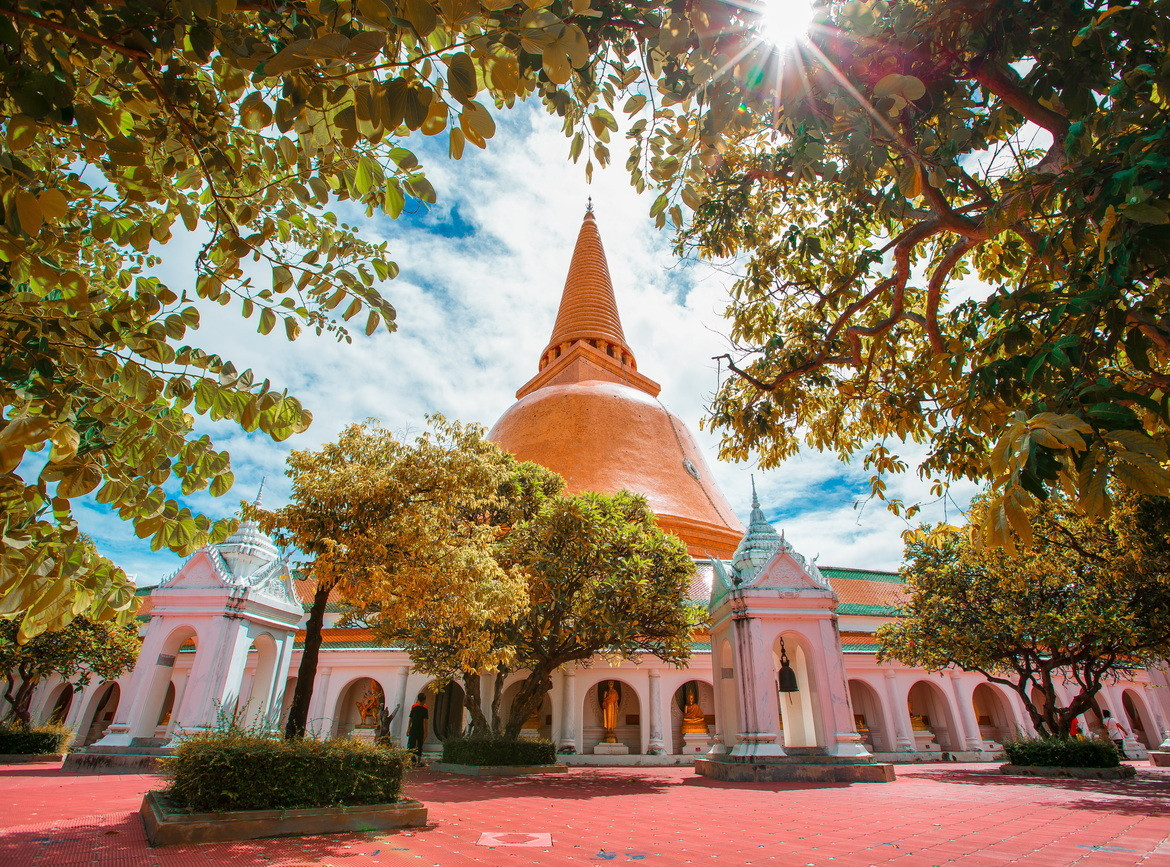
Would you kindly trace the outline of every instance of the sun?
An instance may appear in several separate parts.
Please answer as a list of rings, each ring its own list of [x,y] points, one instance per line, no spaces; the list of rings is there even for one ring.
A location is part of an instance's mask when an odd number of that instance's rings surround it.
[[[792,46],[806,37],[813,20],[813,0],[762,0],[759,7],[762,37],[778,47],[785,48]]]

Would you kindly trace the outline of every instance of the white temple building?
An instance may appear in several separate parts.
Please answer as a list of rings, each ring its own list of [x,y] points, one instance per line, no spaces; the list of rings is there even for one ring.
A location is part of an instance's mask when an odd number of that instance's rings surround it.
[[[769,524],[756,501],[745,529],[719,490],[690,432],[658,399],[659,386],[642,373],[625,339],[595,218],[587,212],[577,241],[553,332],[534,375],[491,431],[490,438],[523,460],[534,460],[562,474],[570,492],[631,490],[646,496],[662,527],[683,539],[696,562],[692,598],[710,602],[711,636],[697,636],[690,664],[678,669],[648,655],[615,665],[601,659],[561,670],[527,734],[552,739],[569,762],[616,764],[687,762],[709,752],[810,753],[844,756],[872,753],[885,761],[992,760],[1004,740],[1033,729],[1015,692],[958,669],[934,673],[876,659],[875,629],[896,617],[905,592],[897,573],[820,565],[803,557]],[[78,743],[123,753],[168,744],[178,735],[212,726],[220,708],[277,725],[292,699],[306,614],[308,582],[295,582],[273,542],[247,521],[232,538],[194,553],[175,575],[142,592],[143,649],[135,669],[113,682],[93,682],[83,689],[61,682],[42,684],[31,707],[34,723],[56,718],[78,731]],[[366,628],[338,628],[339,611],[330,605],[309,717],[312,734],[372,737],[370,704],[396,711],[390,733],[404,742],[407,711],[416,693],[426,692],[431,711],[428,748],[465,729],[462,686],[451,684],[437,692],[403,650],[377,645]],[[1109,709],[1134,733],[1126,752],[1138,758],[1170,738],[1170,681],[1163,667],[1103,687],[1083,729],[1101,733],[1100,710]],[[770,577],[769,618],[751,637],[753,655],[772,664],[754,672],[756,701],[744,701],[745,651],[730,632],[741,583],[764,572]],[[601,705],[611,683],[618,695],[616,719],[608,739]],[[795,678],[796,692],[775,691],[783,667]],[[505,688],[505,710],[519,682],[517,675]]]

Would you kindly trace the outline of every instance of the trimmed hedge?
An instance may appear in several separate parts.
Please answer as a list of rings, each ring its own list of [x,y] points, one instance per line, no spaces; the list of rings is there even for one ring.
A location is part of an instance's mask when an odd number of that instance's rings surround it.
[[[400,799],[409,755],[405,750],[377,746],[350,739],[284,741],[266,737],[212,732],[195,736],[181,743],[166,764],[166,775],[171,779],[165,795],[177,807],[195,812],[314,808],[391,803]]]
[[[446,763],[479,766],[501,765],[506,766],[543,765],[555,763],[557,758],[555,745],[549,740],[510,740],[491,738],[449,738],[443,742],[442,761]]]
[[[1009,762],[1014,765],[1049,767],[1101,768],[1119,767],[1120,757],[1116,745],[1106,739],[1070,738],[1021,738],[1004,744],[1004,751]]]
[[[0,755],[36,755],[57,754],[66,752],[74,737],[74,731],[63,726],[50,724],[43,726],[28,728],[4,725],[0,726]]]

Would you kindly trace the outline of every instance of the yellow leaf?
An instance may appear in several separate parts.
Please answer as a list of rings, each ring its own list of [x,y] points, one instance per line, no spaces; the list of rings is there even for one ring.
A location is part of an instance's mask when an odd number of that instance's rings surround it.
[[[43,222],[43,213],[37,198],[34,194],[25,190],[18,190],[15,195],[16,208],[21,229],[30,236],[38,235]]]
[[[23,150],[30,146],[36,138],[37,124],[33,118],[23,114],[14,115],[8,122],[6,139],[9,149],[15,152]]]

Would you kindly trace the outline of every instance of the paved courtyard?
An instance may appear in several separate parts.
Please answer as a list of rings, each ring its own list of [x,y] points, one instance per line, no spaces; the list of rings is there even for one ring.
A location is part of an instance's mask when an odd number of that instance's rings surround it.
[[[575,769],[561,776],[491,780],[451,777],[422,770],[411,777],[407,792],[429,805],[429,826],[414,831],[333,836],[149,849],[137,812],[143,793],[164,783],[153,775],[77,775],[46,764],[0,767],[0,865],[336,865],[579,865],[621,864],[670,865],[911,865],[1024,863],[1030,865],[1170,865],[1170,771],[1140,768],[1137,780],[1123,783],[1039,780],[1001,777],[994,765],[940,764],[898,767],[899,781],[882,785],[728,784],[697,777],[690,768],[632,769]]]

